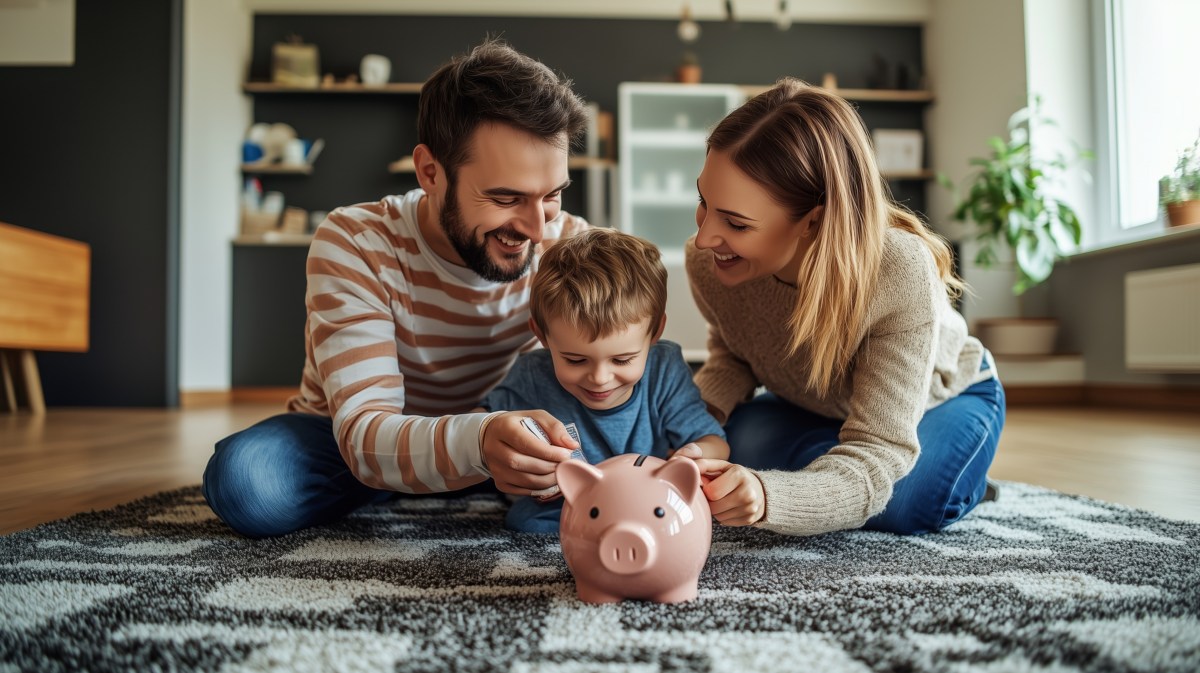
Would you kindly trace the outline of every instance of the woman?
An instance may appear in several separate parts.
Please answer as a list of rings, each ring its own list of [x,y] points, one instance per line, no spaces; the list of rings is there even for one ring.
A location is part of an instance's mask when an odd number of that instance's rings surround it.
[[[843,98],[787,78],[727,116],[710,135],[704,169],[698,180],[697,234],[687,244],[687,269],[695,300],[710,326],[709,359],[695,377],[711,413],[725,425],[732,453],[729,461],[699,460],[715,517],[726,525],[755,525],[786,534],[806,535],[857,527],[911,534],[935,531],[963,517],[989,493],[986,477],[1004,421],[1006,400],[989,355],[949,302],[964,289],[953,273],[951,253],[945,241],[892,201],[880,175],[862,120]],[[759,385],[768,391],[753,398]]]

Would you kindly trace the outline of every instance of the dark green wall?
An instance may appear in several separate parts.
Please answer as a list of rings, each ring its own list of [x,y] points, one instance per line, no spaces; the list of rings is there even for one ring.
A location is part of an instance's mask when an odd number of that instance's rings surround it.
[[[617,112],[617,85],[623,81],[669,81],[686,47],[676,38],[677,21],[516,17],[352,16],[302,16],[266,14],[254,18],[251,80],[270,80],[271,46],[294,34],[319,47],[321,70],[339,77],[357,72],[362,55],[378,52],[392,60],[391,82],[420,82],[445,61],[493,34],[573,79],[576,91],[605,110]],[[299,93],[254,96],[254,121],[289,123],[304,138],[325,138],[327,145],[310,176],[263,176],[264,189],[283,191],[290,205],[321,211],[415,188],[413,176],[387,174],[386,164],[410,152],[416,143],[415,119],[417,96],[370,95],[332,96]],[[706,83],[766,84],[789,74],[818,84],[826,71],[836,73],[843,88],[867,87],[877,54],[889,63],[892,76],[903,65],[914,89],[922,66],[921,27],[796,24],[786,33],[765,22],[741,23],[703,22],[701,39],[690,49],[698,56]],[[233,385],[296,385],[303,361],[303,316],[281,292],[294,286],[303,270],[302,255],[257,247],[237,248],[234,263]],[[870,127],[923,128],[923,105],[862,103],[859,110]],[[925,209],[925,182],[894,182],[897,198],[918,212]],[[583,213],[583,185],[578,183],[563,196],[566,209]],[[283,339],[291,330],[297,335],[293,344]]]
[[[37,354],[48,405],[158,406],[175,404],[177,396],[176,318],[179,79],[182,0],[130,0],[119,2],[75,2],[75,64],[68,67],[0,67],[0,221],[86,242],[92,249],[91,348],[85,354],[43,353]]]

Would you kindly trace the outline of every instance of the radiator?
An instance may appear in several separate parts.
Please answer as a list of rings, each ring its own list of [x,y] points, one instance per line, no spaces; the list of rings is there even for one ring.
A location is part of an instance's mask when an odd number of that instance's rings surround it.
[[[1200,264],[1187,265],[1127,273],[1125,277],[1125,319],[1126,367],[1132,370],[1170,372],[1200,372]]]

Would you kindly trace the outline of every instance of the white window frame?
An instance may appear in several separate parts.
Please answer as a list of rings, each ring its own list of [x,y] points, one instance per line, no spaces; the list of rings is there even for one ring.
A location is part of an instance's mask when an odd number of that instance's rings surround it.
[[[1095,141],[1095,178],[1096,226],[1085,232],[1083,251],[1161,235],[1168,231],[1163,208],[1158,208],[1156,219],[1127,227],[1122,227],[1123,197],[1119,173],[1120,160],[1124,141],[1119,132],[1120,121],[1124,114],[1122,98],[1118,94],[1123,88],[1121,80],[1125,69],[1118,67],[1117,60],[1122,52],[1120,25],[1122,11],[1137,11],[1136,6],[1130,7],[1127,0],[1092,0],[1092,55],[1094,79]]]

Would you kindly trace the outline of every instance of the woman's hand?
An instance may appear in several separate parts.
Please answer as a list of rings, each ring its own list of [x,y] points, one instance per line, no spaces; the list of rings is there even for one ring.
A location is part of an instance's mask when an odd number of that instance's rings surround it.
[[[730,526],[744,526],[759,522],[765,513],[765,495],[762,484],[756,475],[747,468],[727,461],[714,459],[699,459],[695,461],[700,469],[702,477],[702,490],[709,501],[712,514],[722,524]]]

